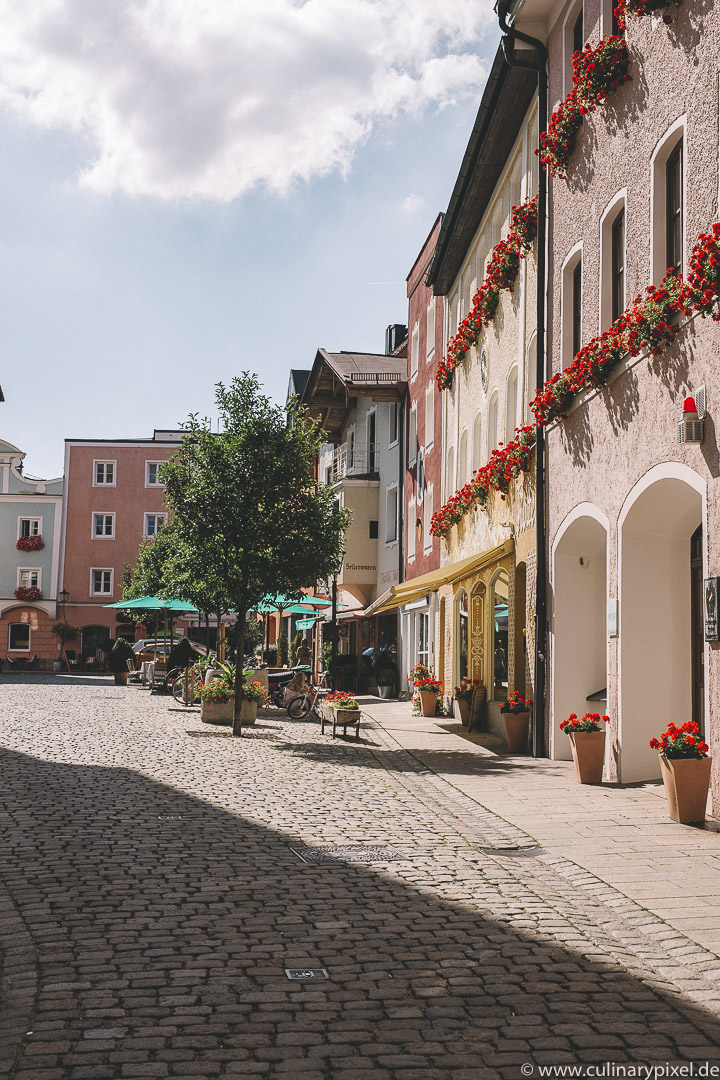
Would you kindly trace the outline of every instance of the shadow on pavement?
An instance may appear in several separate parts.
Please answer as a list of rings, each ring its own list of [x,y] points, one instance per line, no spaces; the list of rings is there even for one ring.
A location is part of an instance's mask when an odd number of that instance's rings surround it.
[[[412,827],[401,861],[378,865],[305,866],[289,849],[299,836],[263,824],[262,792],[252,798],[252,776],[234,814],[212,803],[223,794],[222,779],[249,759],[227,754],[228,743],[220,743],[223,769],[205,801],[127,768],[60,764],[5,750],[1,752],[0,868],[9,899],[2,908],[13,936],[4,939],[3,1057],[9,1074],[56,1077],[231,1076],[391,1080],[520,1077],[521,1063],[719,1061],[720,1027],[711,1012],[641,982],[591,944],[587,956],[559,939],[581,937],[578,928],[490,862],[471,865],[455,854],[412,848]],[[351,834],[393,807],[378,805],[377,792],[343,797],[341,780],[338,811]],[[276,797],[300,823],[313,800],[291,782]],[[290,982],[285,968],[327,968],[329,981]]]

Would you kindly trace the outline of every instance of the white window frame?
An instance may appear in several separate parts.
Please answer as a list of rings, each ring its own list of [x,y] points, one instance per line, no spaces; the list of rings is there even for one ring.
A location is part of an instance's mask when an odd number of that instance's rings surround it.
[[[468,454],[468,433],[467,428],[463,428],[460,437],[457,461],[457,490],[461,488],[468,482],[469,478],[468,471],[469,467]]]
[[[472,468],[473,473],[482,467],[483,461],[483,451],[482,432],[483,428],[482,419],[482,410],[478,410],[473,420]]]
[[[116,513],[107,511],[93,511],[91,519],[91,538],[95,540],[114,540],[116,531]],[[96,534],[96,517],[101,517],[105,519],[110,518],[112,525],[112,530],[111,534],[104,533]],[[105,521],[102,528],[105,529]]]
[[[534,332],[527,347],[525,357],[525,422],[532,424],[535,419],[529,404],[532,399],[536,396],[537,390],[537,332]]]
[[[572,39],[574,26],[578,16],[582,10],[585,19],[584,2],[580,0],[572,5],[565,17],[562,27],[563,55],[563,95],[567,96],[572,89],[572,57],[574,52]],[[583,46],[588,41],[587,26],[583,26]]]
[[[117,459],[93,459],[92,487],[115,487],[117,478]],[[97,476],[97,467],[101,465],[104,466],[112,465],[113,469],[113,478],[112,482],[102,481],[98,481]]]
[[[397,482],[387,486],[386,490],[385,507],[385,541],[386,547],[398,543],[399,515],[399,486]],[[394,493],[394,514],[392,518],[388,513],[389,506],[392,493]],[[393,536],[389,536],[389,526],[392,520],[394,524]]]
[[[150,474],[150,466],[154,465],[159,466],[166,463],[164,460],[145,460],[145,488],[164,488],[165,485],[159,482],[151,483],[149,478]]]
[[[446,502],[456,490],[455,461],[455,451],[454,446],[449,446],[446,453],[445,474],[445,481],[446,487],[445,496]]]
[[[434,425],[435,407],[435,384],[432,380],[426,389],[425,398],[425,419],[424,442],[426,455],[432,448],[434,444],[435,424]]]
[[[29,623],[15,622],[8,625],[8,652],[30,652],[31,646],[31,637],[32,631]],[[28,633],[28,643],[27,648],[22,648],[12,645],[11,640],[11,634],[13,626],[23,626],[27,627]]]
[[[627,307],[627,228],[628,224],[627,205],[627,189],[623,188],[615,194],[607,205],[600,218],[600,279],[599,302],[599,326],[601,332],[609,328],[612,322],[612,231],[618,214],[624,209],[625,215],[624,241],[625,245],[624,263],[625,269],[625,302],[623,310]]]
[[[408,465],[414,465],[417,459],[418,444],[417,427],[417,403],[413,402],[410,411],[408,430]]]
[[[656,145],[651,158],[650,227],[650,268],[651,280],[658,286],[666,271],[666,165],[679,140],[683,140],[683,243],[683,258],[681,271],[684,275],[687,271],[687,219],[688,213],[687,190],[688,156],[687,117],[684,113],[667,129]]]
[[[410,362],[410,376],[412,381],[417,376],[419,363],[419,323],[416,322],[411,335]]]
[[[506,382],[505,423],[505,444],[510,443],[515,437],[515,430],[521,423],[519,416],[518,402],[519,384],[519,369],[518,365],[513,365],[508,374]],[[511,405],[513,414],[511,423]]]
[[[43,531],[43,516],[31,516],[23,515],[18,517],[17,522],[17,539],[19,540],[23,535],[21,530],[23,521],[29,521],[32,527],[32,523],[37,523],[37,531],[33,533],[32,530],[27,536],[38,536],[42,537]]]
[[[423,513],[424,517],[423,532],[423,551],[425,555],[432,550],[434,539],[430,529],[434,512],[434,485],[428,485],[425,492],[425,496]]]
[[[389,408],[388,449],[393,448],[399,444],[400,426],[400,407],[399,402],[389,402]],[[395,436],[393,439],[393,415],[395,418]]]
[[[158,519],[162,519],[162,523],[163,525],[167,523],[167,512],[146,512],[144,515],[144,521],[143,534],[146,539],[154,539],[157,535]],[[148,519],[152,517],[156,519],[155,532],[151,534],[148,531]]]
[[[493,450],[498,446],[499,436],[499,393],[496,387],[491,393],[489,397],[487,424],[487,456],[486,460],[489,461]],[[494,439],[493,436],[493,426],[494,428]]]
[[[583,242],[579,241],[567,254],[562,264],[561,277],[561,369],[565,370],[574,360],[572,349],[573,323],[573,277],[576,266],[583,261]],[[581,325],[586,296],[583,288],[581,296]]]
[[[42,569],[38,567],[17,567],[17,587],[37,588],[41,590],[42,588]],[[33,583],[23,585],[22,578],[22,574],[32,574],[37,575],[37,580]]]
[[[90,571],[90,596],[112,596],[114,592],[114,568],[100,567],[93,567]],[[109,591],[103,590],[96,591],[94,587],[94,573],[110,574],[110,587]]]
[[[408,563],[413,563],[416,556],[416,524],[417,512],[415,499],[414,496],[409,499],[408,506],[407,533],[407,559]]]
[[[426,313],[426,362],[430,362],[434,356],[435,348],[436,305],[436,301],[434,296],[432,296],[428,305]]]

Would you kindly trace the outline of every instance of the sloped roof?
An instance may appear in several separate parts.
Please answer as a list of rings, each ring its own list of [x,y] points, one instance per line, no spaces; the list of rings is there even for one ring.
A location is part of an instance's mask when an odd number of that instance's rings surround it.
[[[311,415],[320,421],[332,440],[339,439],[355,398],[367,395],[375,400],[399,401],[404,395],[407,378],[406,366],[402,358],[393,355],[353,352],[331,353],[322,348],[317,351],[314,363],[301,398],[301,403],[307,407]]]

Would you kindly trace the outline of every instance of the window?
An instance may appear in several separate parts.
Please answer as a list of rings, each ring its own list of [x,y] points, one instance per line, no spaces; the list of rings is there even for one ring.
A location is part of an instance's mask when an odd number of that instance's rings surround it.
[[[447,452],[446,467],[446,478],[445,499],[449,498],[455,491],[455,469],[454,448],[450,447]]]
[[[434,511],[434,494],[433,485],[426,487],[424,506],[424,525],[423,529],[424,543],[424,551],[427,552],[432,549],[433,541],[433,537],[430,530]]]
[[[397,541],[398,523],[398,489],[396,485],[386,490],[386,516],[385,543],[391,543]]]
[[[434,444],[434,418],[435,404],[434,393],[435,385],[433,381],[426,390],[425,401],[425,447],[426,451]]]
[[[148,538],[153,538],[157,535],[159,528],[166,524],[167,518],[167,514],[162,513],[158,514],[144,514],[144,535]]]
[[[615,322],[625,310],[625,212],[623,207],[613,222],[611,233],[611,321]]]
[[[24,588],[41,588],[41,570],[37,568],[31,568],[29,569],[18,569],[17,578],[18,586]]]
[[[347,448],[347,466],[349,471],[354,470],[355,462],[355,431],[354,427],[348,431]]]
[[[116,468],[116,461],[107,461],[95,460],[93,463],[93,486],[115,486]]]
[[[100,569],[93,568],[91,571],[91,587],[90,589],[91,595],[111,595],[113,591],[113,570],[104,568]]]
[[[515,431],[518,424],[517,409],[518,387],[518,367],[513,367],[508,377],[506,391],[506,406],[505,443],[508,444],[515,438]]]
[[[411,343],[411,378],[415,377],[418,371],[419,349],[419,327],[417,323],[412,332]]]
[[[572,363],[581,344],[582,332],[582,245],[578,244],[569,253],[564,261],[562,269],[562,286],[561,309],[562,336],[561,345],[562,369],[566,368]]]
[[[583,49],[584,43],[584,15],[582,5],[573,24],[572,31],[572,49],[573,53]]]
[[[408,505],[407,532],[407,554],[408,560],[414,560],[416,552],[416,534],[417,528],[416,507],[414,499],[411,499]]]
[[[332,485],[333,481],[333,471],[332,466],[328,466],[325,470],[325,482],[328,486]]]
[[[467,474],[468,460],[468,437],[466,428],[461,435],[459,446],[458,461],[458,475],[457,480],[458,484],[458,488],[463,487],[467,482],[468,478]]]
[[[472,463],[473,472],[477,471],[481,466],[482,462],[482,418],[479,411],[475,417],[473,428]]]
[[[665,262],[666,268],[671,268],[681,274],[683,267],[683,143],[682,138],[677,144],[668,158],[666,166],[666,257]]]
[[[535,397],[537,390],[537,335],[534,334],[526,353],[526,386],[525,399],[526,403],[525,416],[525,423],[534,423],[534,416],[529,404]]]
[[[408,440],[408,465],[414,464],[417,458],[417,409],[415,403],[410,410]]]
[[[488,460],[491,455],[493,450],[497,447],[498,439],[498,395],[496,390],[491,399],[488,411]]]
[[[41,535],[42,527],[42,518],[20,518],[18,525],[18,538],[26,538]]]
[[[653,151],[651,167],[651,193],[652,205],[651,228],[651,279],[658,285],[670,267],[679,274],[683,272],[685,263],[684,252],[685,247],[684,190],[686,167],[684,162],[686,139],[686,117],[682,116],[665,132]]]
[[[30,651],[30,628],[28,624],[22,623],[15,623],[9,625],[9,632],[8,647],[9,651]]]
[[[377,540],[379,537],[378,520],[369,520],[369,539]]]
[[[509,580],[506,571],[501,570],[493,582],[491,593],[491,613],[492,649],[491,654],[493,666],[492,695],[494,700],[505,701],[508,696],[509,623]]]
[[[582,339],[582,260],[579,260],[573,271],[572,278],[572,313],[571,344],[572,358],[574,359],[581,347]]]
[[[399,404],[396,402],[390,404],[389,444],[391,447],[398,443],[399,419]]]
[[[369,413],[367,421],[367,451],[368,471],[371,475],[377,471],[377,457],[376,434],[376,412],[374,410]]]
[[[435,298],[432,297],[427,309],[426,322],[426,358],[428,362],[434,354],[435,346]]]
[[[114,538],[115,513],[96,513],[93,514],[93,523],[92,534],[93,538]]]
[[[159,479],[158,471],[163,462],[155,461],[146,461],[146,486],[164,486]]]

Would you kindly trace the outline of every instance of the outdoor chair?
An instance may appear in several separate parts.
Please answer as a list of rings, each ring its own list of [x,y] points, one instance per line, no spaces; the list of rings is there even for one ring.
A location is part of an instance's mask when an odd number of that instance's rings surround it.
[[[74,650],[65,650],[65,658],[68,670],[68,671],[79,670],[79,665],[77,655]]]

